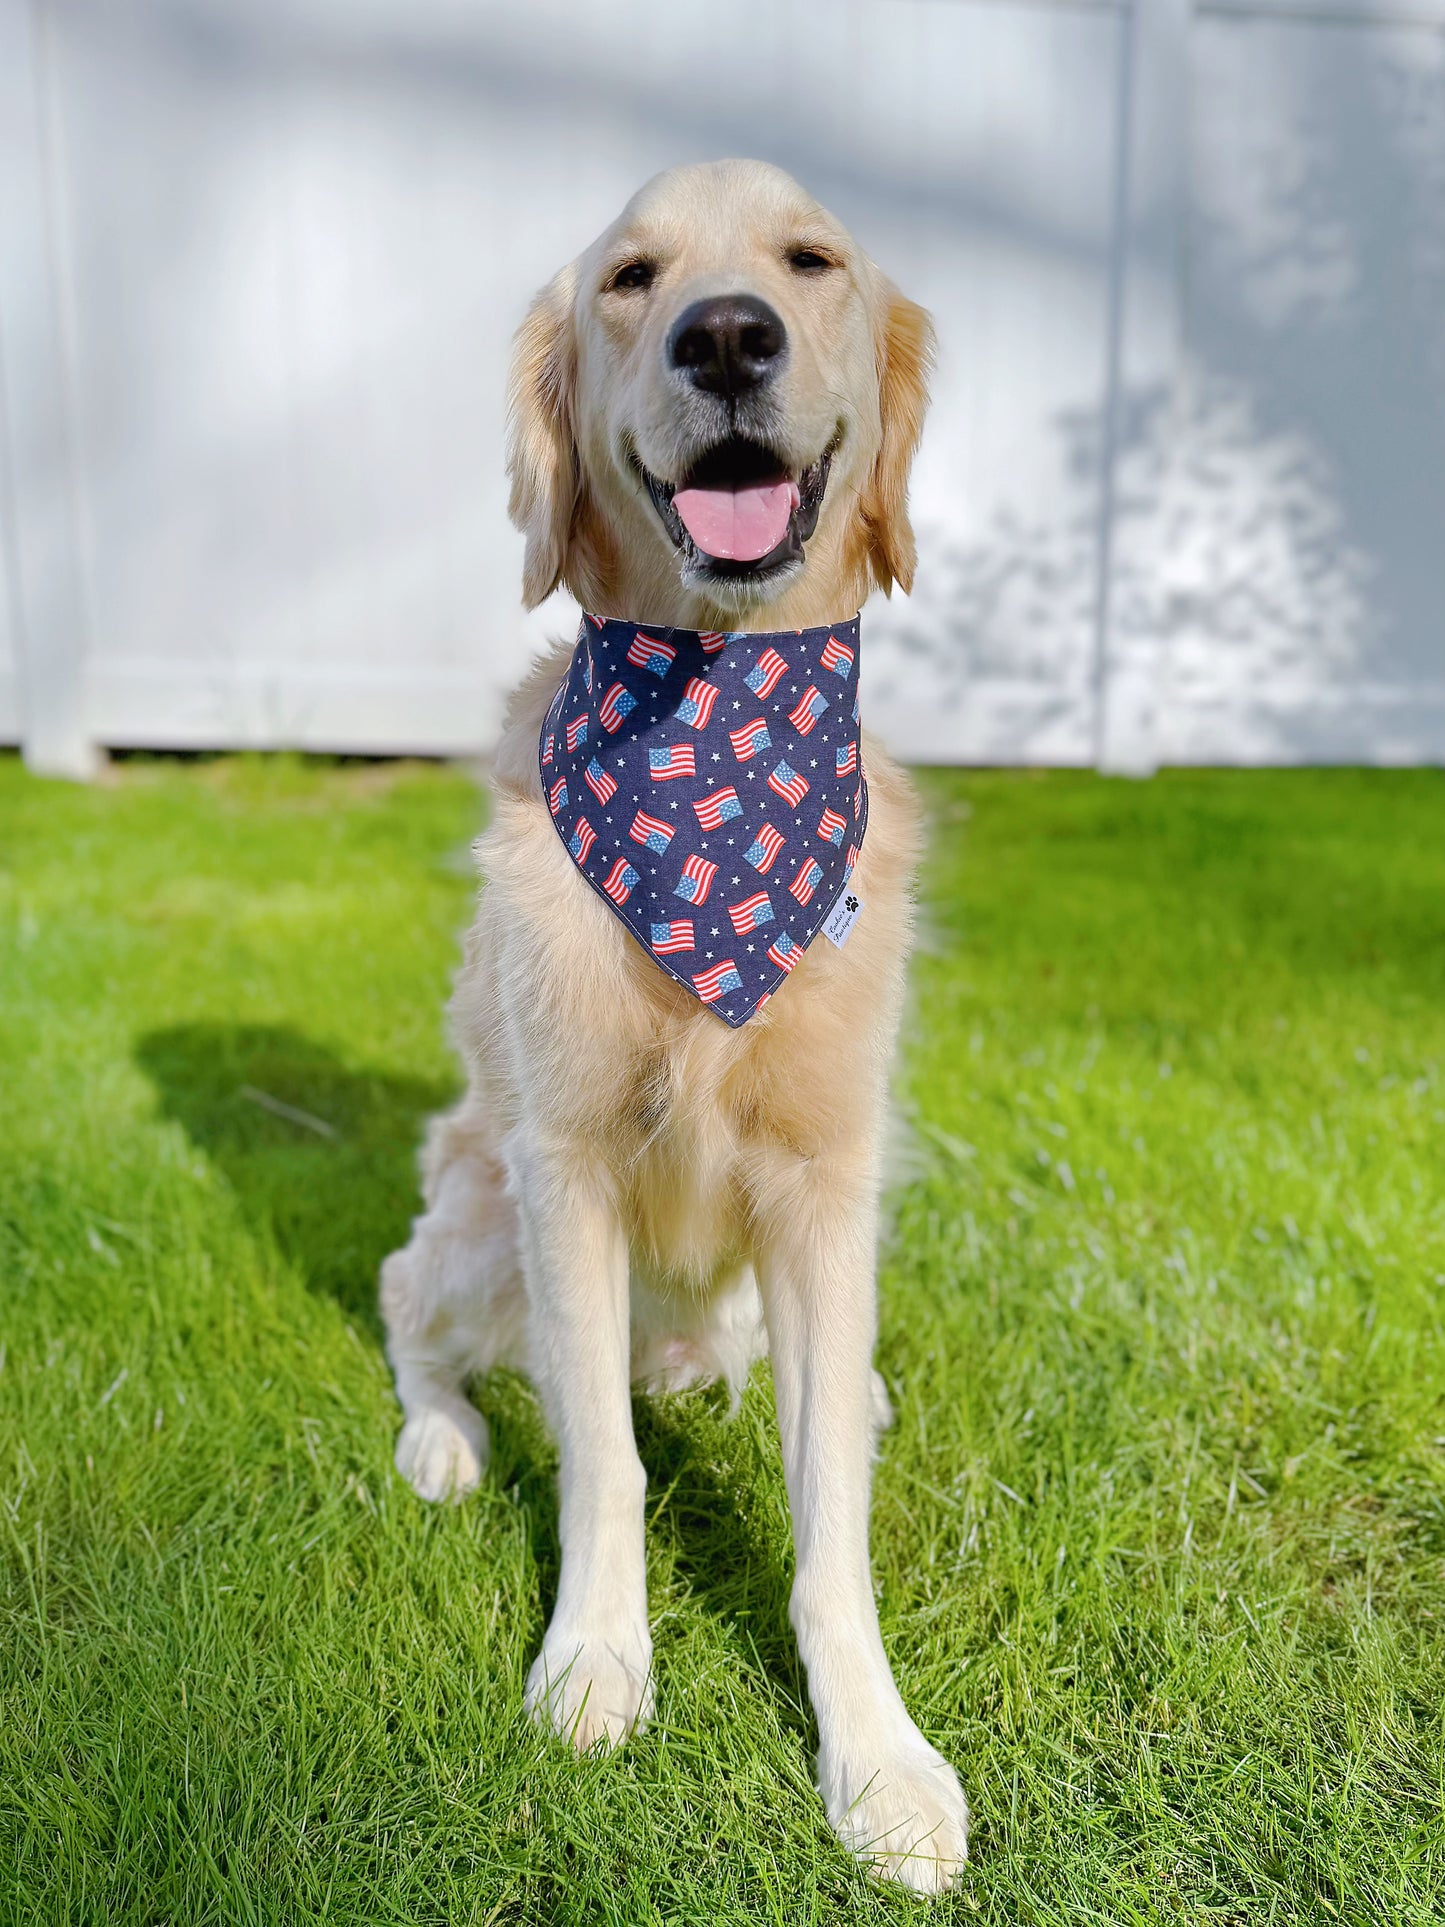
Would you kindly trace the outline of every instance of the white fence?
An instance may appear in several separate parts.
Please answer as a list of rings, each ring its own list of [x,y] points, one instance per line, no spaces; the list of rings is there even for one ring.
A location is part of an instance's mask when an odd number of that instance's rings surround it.
[[[540,630],[518,608],[519,545],[505,523],[500,431],[506,342],[527,297],[655,170],[680,159],[743,152],[779,161],[812,187],[939,321],[943,362],[915,492],[922,555],[916,596],[869,615],[871,711],[898,750],[917,759],[1151,766],[1157,762],[1445,759],[1445,0],[829,0],[672,0],[0,0],[0,732],[45,769],[83,771],[97,744],[472,751],[494,734],[501,696]]]

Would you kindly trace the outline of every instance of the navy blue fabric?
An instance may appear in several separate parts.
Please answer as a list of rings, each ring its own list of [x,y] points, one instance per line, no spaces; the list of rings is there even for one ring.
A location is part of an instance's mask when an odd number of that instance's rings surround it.
[[[581,873],[664,971],[735,1028],[752,1016],[788,975],[835,905],[861,850],[869,810],[858,726],[859,619],[796,632],[727,634],[650,626],[589,616],[583,617],[570,669],[547,714],[539,741],[539,770],[556,829]]]

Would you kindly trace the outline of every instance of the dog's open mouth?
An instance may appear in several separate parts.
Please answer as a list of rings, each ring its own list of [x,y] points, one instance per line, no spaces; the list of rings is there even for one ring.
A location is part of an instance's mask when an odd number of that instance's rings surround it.
[[[641,473],[663,525],[690,568],[715,577],[760,577],[802,560],[803,546],[816,528],[836,441],[813,463],[794,476],[768,446],[735,435],[715,446],[676,484],[666,482],[638,463]]]

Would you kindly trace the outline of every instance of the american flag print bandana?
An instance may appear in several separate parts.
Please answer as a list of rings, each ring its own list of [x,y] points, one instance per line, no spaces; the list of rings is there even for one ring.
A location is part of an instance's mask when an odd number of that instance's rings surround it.
[[[867,826],[868,794],[858,736],[859,617],[825,627],[775,633],[699,632],[584,615],[569,669],[539,734],[539,770],[558,835],[577,869],[661,970],[734,1028],[746,1022],[790,974],[850,880]]]

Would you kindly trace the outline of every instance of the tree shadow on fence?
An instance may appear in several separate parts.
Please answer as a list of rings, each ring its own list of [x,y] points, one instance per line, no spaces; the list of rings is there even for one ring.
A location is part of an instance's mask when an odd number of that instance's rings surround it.
[[[195,1023],[150,1032],[141,1039],[136,1058],[159,1095],[161,1107],[227,1179],[256,1236],[270,1240],[310,1290],[329,1293],[349,1317],[377,1333],[376,1278],[381,1259],[406,1239],[410,1217],[420,1208],[415,1154],[426,1118],[454,1095],[446,1084],[345,1065],[327,1048],[286,1027]]]

